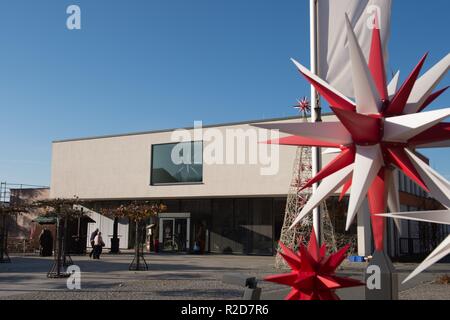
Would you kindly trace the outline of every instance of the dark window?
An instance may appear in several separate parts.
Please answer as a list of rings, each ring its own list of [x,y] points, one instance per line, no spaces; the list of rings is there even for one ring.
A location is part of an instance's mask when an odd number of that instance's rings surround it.
[[[163,204],[167,206],[166,212],[189,212],[187,211],[180,211],[180,201],[178,200],[162,200]]]
[[[212,226],[210,236],[211,251],[219,253],[231,254],[237,251],[242,252],[242,248],[238,248],[242,246],[234,240],[235,232],[233,222],[233,215],[234,208],[232,199],[215,199],[212,206],[213,212]]]
[[[157,145],[152,145],[152,154],[151,185],[171,184],[200,183],[203,181],[203,161],[202,157],[203,151],[203,142],[188,142],[186,143],[180,143]]]
[[[283,198],[279,199],[274,199],[273,204],[274,229],[274,235],[273,240],[277,242],[280,240],[282,228],[283,227],[286,208],[286,204],[287,200],[286,198]]]
[[[249,227],[250,234],[249,239],[249,253],[259,255],[273,255],[273,230],[272,199],[251,199],[250,204]]]
[[[241,246],[236,252],[246,254],[250,253],[249,251],[249,245],[248,247],[250,229],[249,222],[249,199],[235,199],[234,223],[234,227],[236,231],[236,235],[235,236],[236,240]]]

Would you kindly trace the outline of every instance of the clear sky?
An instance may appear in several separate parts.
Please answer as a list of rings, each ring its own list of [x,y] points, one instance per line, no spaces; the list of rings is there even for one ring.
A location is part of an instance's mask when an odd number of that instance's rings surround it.
[[[308,0],[84,0],[0,0],[0,135],[2,148],[0,152],[0,181],[50,185],[51,140],[191,126],[196,119],[207,124],[296,115],[291,107],[298,97],[309,94],[309,89],[288,58],[294,57],[308,66],[309,58]],[[392,31],[390,46],[390,65],[393,70],[401,69],[403,80],[425,52],[431,51],[426,70],[448,53],[450,1],[446,0],[421,1],[394,0]],[[434,168],[450,178],[450,150],[426,151]],[[82,12],[82,30],[70,31],[66,28],[66,8],[72,4],[80,5]],[[446,93],[430,109],[449,106],[450,94]],[[450,84],[447,77],[440,86]]]

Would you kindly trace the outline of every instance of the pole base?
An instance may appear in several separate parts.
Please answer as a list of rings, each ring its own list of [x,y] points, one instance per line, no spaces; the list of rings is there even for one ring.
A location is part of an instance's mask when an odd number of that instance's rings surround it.
[[[118,238],[112,238],[111,241],[111,248],[109,252],[111,254],[119,254],[120,252],[119,247],[120,249],[120,239]]]
[[[389,257],[383,251],[376,251],[373,255],[373,257],[370,261],[367,269],[365,275],[366,286],[365,295],[366,300],[399,300],[398,281],[398,274],[393,265]]]
[[[66,267],[70,266],[74,264],[72,259],[70,255],[66,254],[65,258],[63,262],[63,266]]]
[[[68,278],[72,275],[68,273],[63,272],[65,273],[58,273],[60,274],[54,273],[49,273],[47,274],[47,278],[51,279]]]
[[[70,277],[71,274],[64,271],[63,268],[63,261],[54,260],[52,267],[48,272],[47,274],[47,278],[54,279],[62,278],[66,278]],[[59,269],[58,267],[59,264]]]
[[[144,255],[140,253],[139,256],[139,262],[136,261],[138,261],[137,256],[134,256],[134,258],[132,262],[129,267],[129,271],[148,271],[148,266],[145,260]]]

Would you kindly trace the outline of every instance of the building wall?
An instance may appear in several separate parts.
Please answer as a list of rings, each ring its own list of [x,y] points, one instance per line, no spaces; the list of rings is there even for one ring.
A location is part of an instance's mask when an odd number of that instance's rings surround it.
[[[203,164],[203,184],[153,186],[150,184],[152,151],[152,145],[175,142],[171,139],[172,131],[157,132],[54,142],[52,160],[51,198],[69,198],[76,195],[83,199],[103,201],[137,199],[188,199],[192,201],[211,199],[220,204],[220,199],[243,199],[256,198],[285,198],[290,186],[296,152],[296,147],[280,146],[278,169],[275,175],[265,176],[260,173],[264,165],[238,164],[229,165],[217,164]],[[243,224],[232,220],[238,218],[236,211],[229,209],[233,206],[229,203],[220,208],[208,207],[207,213],[201,213],[207,217],[210,213],[214,215],[208,228],[220,230],[211,234],[212,244],[211,251],[215,251],[213,242],[222,243],[216,247],[219,252],[224,247],[231,247],[234,252],[249,252],[236,238],[241,237],[242,233],[236,233],[236,228]],[[362,208],[351,234],[358,234],[359,254],[366,255],[371,253],[371,235],[367,217],[363,219],[366,208]],[[415,201],[424,201],[428,196],[402,174],[399,175],[400,190],[412,194]],[[391,222],[388,226],[390,242],[386,244],[394,256],[400,253],[400,238],[405,237],[404,232],[397,232]],[[249,123],[219,126],[212,128],[226,137],[226,130],[255,130]],[[268,223],[253,222],[248,226],[254,234],[267,234]],[[105,226],[104,234],[109,232],[111,223],[99,216],[93,219]],[[344,213],[333,218],[338,225],[346,219]],[[323,158],[323,165],[327,164],[335,155],[325,154]],[[302,119],[283,119],[269,122],[300,122]],[[400,202],[406,206],[410,200],[403,195]],[[324,116],[323,121],[335,121],[335,116]],[[247,144],[247,148],[260,144],[258,139],[251,144]],[[180,208],[181,212],[195,212],[186,208]],[[272,240],[277,240],[276,229],[273,233]],[[210,144],[204,140],[204,151]],[[238,208],[242,205],[234,203],[234,208]],[[407,208],[411,209],[415,206],[410,204]],[[410,222],[408,230],[413,230]],[[194,137],[194,141],[203,140]],[[412,237],[411,231],[406,237]],[[194,136],[192,128],[189,133]],[[121,248],[126,242],[121,242]],[[223,226],[222,230],[217,226]]]
[[[66,198],[76,195],[84,199],[119,199],[187,197],[265,196],[284,196],[288,192],[292,176],[293,165],[296,153],[296,148],[290,147],[279,147],[279,170],[276,174],[269,176],[261,176],[261,168],[268,167],[263,165],[226,165],[216,164],[203,166],[203,183],[198,185],[150,186],[151,160],[151,148],[153,144],[162,144],[171,142],[172,131],[112,137],[98,138],[53,143],[52,162],[51,196],[55,198],[59,197]],[[255,129],[248,124],[240,124],[214,128],[225,136],[227,129],[240,129],[244,130]],[[268,147],[256,141],[252,144],[261,147]],[[302,121],[300,119],[279,121],[286,122]],[[205,142],[204,149],[210,143]],[[325,121],[333,118],[325,117]]]
[[[54,226],[47,226],[43,227],[31,221],[43,213],[43,209],[35,208],[30,208],[28,212],[19,214],[13,217],[8,226],[8,244],[10,252],[17,252],[38,250],[39,246],[39,236],[43,229],[46,228],[50,229],[54,235]],[[36,188],[34,189],[11,189],[11,203],[22,205],[27,205],[40,200],[48,199],[51,191],[47,188]]]

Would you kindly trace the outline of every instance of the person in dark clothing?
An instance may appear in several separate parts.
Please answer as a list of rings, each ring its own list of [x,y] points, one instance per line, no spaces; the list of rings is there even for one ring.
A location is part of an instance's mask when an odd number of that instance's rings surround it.
[[[43,229],[41,233],[39,238],[40,250],[40,256],[45,257],[47,257],[52,256],[53,252],[53,238],[50,230],[46,229]]]
[[[99,233],[99,229],[97,228],[93,233],[92,231],[90,238],[90,242],[92,249],[90,253],[89,252],[89,256],[91,259],[93,255],[95,250],[95,238],[98,234]]]

